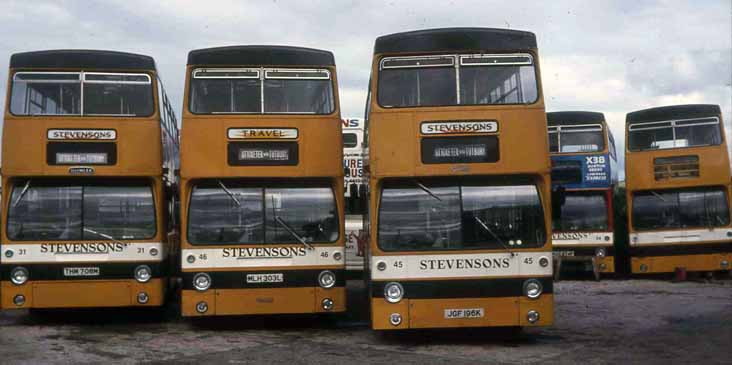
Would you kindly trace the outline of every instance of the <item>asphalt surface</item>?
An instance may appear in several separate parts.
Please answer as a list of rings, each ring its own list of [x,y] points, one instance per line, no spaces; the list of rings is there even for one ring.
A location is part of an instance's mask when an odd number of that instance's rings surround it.
[[[494,363],[679,363],[732,364],[732,279],[675,283],[664,280],[640,280],[562,281],[555,284],[556,322],[553,327],[525,329],[521,332],[497,329],[479,329],[408,331],[399,333],[379,333],[369,330],[365,294],[361,282],[349,282],[350,310],[348,314],[334,317],[286,316],[215,318],[195,321],[178,318],[174,305],[163,311],[116,310],[30,313],[26,311],[11,311],[0,314],[0,364],[71,363],[213,363],[222,364],[257,363],[280,364],[316,363],[387,363],[410,364],[444,363],[457,364]]]

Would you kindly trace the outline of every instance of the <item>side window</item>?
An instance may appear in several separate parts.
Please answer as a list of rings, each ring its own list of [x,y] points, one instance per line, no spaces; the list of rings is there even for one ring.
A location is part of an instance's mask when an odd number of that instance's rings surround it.
[[[609,128],[608,126],[609,147],[609,153],[612,159],[617,161],[616,149],[614,136],[613,135]]]
[[[371,110],[371,97],[372,99],[371,87],[372,83],[370,78],[368,86],[368,90],[365,108],[364,117],[364,125],[363,148],[368,148],[369,142],[368,134],[369,126],[369,118]]]

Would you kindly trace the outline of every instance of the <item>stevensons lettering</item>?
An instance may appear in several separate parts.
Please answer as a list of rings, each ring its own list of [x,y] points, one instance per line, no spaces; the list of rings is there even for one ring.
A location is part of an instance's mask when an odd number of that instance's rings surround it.
[[[437,121],[423,122],[420,127],[422,134],[470,134],[493,133],[498,133],[498,121],[475,121]]]
[[[49,129],[47,132],[47,138],[50,140],[116,140],[116,131],[109,129]]]
[[[420,270],[437,270],[486,269],[510,269],[511,262],[509,258],[503,257],[505,258],[481,258],[463,259],[459,258],[455,259],[429,259],[420,261],[419,266]]]
[[[100,242],[96,243],[45,243],[40,245],[40,253],[65,254],[103,254],[123,252],[129,245],[128,243],[116,242]]]
[[[284,258],[301,257],[307,255],[307,249],[304,247],[278,247],[256,248],[249,248],[238,247],[234,248],[224,248],[221,256],[225,258],[248,259],[273,259]]]

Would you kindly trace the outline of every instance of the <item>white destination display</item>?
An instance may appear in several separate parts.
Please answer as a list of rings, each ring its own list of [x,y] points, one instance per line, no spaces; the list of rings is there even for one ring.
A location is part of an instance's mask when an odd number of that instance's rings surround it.
[[[282,273],[269,273],[267,274],[247,274],[246,278],[246,282],[250,284],[255,283],[253,284],[266,283],[281,283],[284,281]]]
[[[64,270],[64,276],[71,277],[100,276],[100,271],[99,267],[65,267]]]
[[[230,139],[298,139],[298,130],[295,128],[232,128],[227,130],[227,137]]]
[[[421,125],[421,134],[470,134],[493,133],[498,132],[498,123],[495,121],[443,121],[439,122],[423,122]]]
[[[447,319],[470,318],[484,318],[484,308],[475,308],[473,309],[444,309],[444,318]]]
[[[49,129],[47,132],[47,138],[50,140],[116,140],[116,131],[109,129]]]
[[[554,232],[552,235],[552,242],[553,246],[571,246],[582,245],[605,246],[613,246],[613,232]]]

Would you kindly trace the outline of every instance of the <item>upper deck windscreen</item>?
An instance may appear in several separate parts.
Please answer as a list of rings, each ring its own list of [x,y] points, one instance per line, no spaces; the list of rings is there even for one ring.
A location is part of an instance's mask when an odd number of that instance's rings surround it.
[[[329,114],[335,111],[335,102],[331,72],[327,69],[248,68],[244,69],[200,68],[194,70],[191,76],[189,108],[193,114]]]
[[[632,151],[640,151],[670,149],[674,148],[695,147],[718,145],[722,144],[722,136],[719,118],[715,117],[689,119],[631,123],[628,127],[629,149]]]
[[[534,60],[530,53],[518,54],[453,54],[401,57],[388,57],[381,59],[379,67],[378,100],[380,105],[387,108],[432,106],[530,104],[538,101],[538,86]]]
[[[592,124],[565,126],[549,126],[548,130],[550,153],[583,153],[600,152],[605,149],[605,136],[603,124],[596,124]]]
[[[144,73],[61,72],[44,72],[23,71],[13,74],[10,102],[10,112],[15,115],[24,116],[42,115],[49,116],[113,116],[132,117],[151,116],[154,111],[154,99],[151,76]]]

